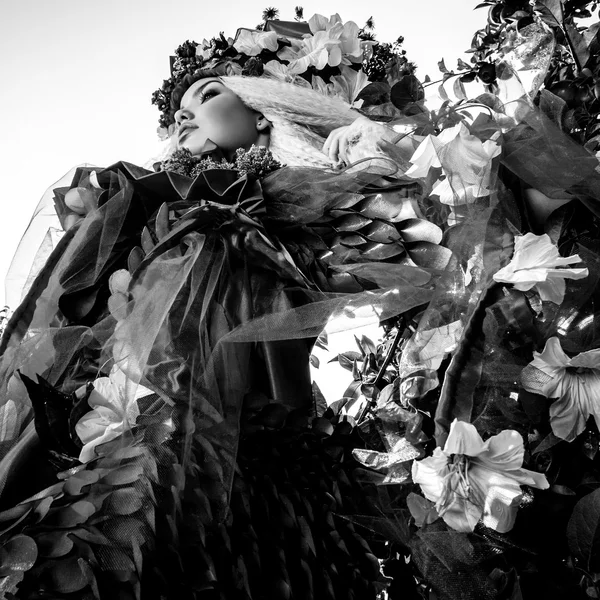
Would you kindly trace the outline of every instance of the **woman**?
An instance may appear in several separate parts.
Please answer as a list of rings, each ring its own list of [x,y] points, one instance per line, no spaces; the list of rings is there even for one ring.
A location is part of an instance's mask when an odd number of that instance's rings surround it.
[[[543,474],[522,468],[527,427],[510,403],[521,368],[552,325],[542,334],[532,307],[560,293],[556,278],[583,280],[585,269],[566,268],[579,257],[562,257],[544,245],[538,262],[551,260],[539,282],[518,277],[533,270],[512,249],[547,241],[513,238],[527,220],[497,176],[501,128],[507,129],[508,111],[464,125],[457,111],[440,135],[406,136],[407,120],[384,97],[384,105],[365,92],[361,115],[351,106],[358,98],[359,69],[341,69],[309,85],[298,75],[310,38],[280,39],[257,31],[251,43],[263,47],[265,77],[238,76],[258,66],[233,44],[198,63],[196,49],[175,67],[176,77],[155,97],[177,146],[155,174],[123,162],[101,171],[79,170],[69,188],[55,191],[62,222],[78,220],[41,271],[3,338],[4,456],[0,465],[4,589],[22,599],[47,594],[65,597],[374,598],[386,588],[391,596],[417,597],[416,581],[429,581],[438,592],[454,594],[468,584],[475,597],[502,597],[516,586],[492,574],[508,569],[502,542],[517,554],[523,541],[504,537],[514,526],[524,486],[548,488]],[[313,396],[308,368],[309,350],[322,329],[353,328],[375,312],[389,333],[381,348],[360,339],[360,353],[340,355],[356,381],[325,415]],[[517,125],[509,162],[527,182],[527,165],[536,163]],[[358,38],[344,37],[345,60],[358,66],[364,58]],[[333,39],[343,25],[333,17],[328,24],[310,21]],[[547,205],[529,205],[542,228]],[[373,114],[396,117],[387,127],[366,117]],[[412,119],[410,131],[429,132]],[[588,284],[566,290],[571,294],[590,289]],[[275,49],[285,60],[271,64]]]
[[[411,155],[414,143],[402,138],[393,158],[376,145],[399,136],[361,116],[341,100],[267,78],[216,77],[213,69],[184,80],[174,91],[177,150],[157,174],[123,163],[101,171],[78,170],[69,189],[55,190],[58,211],[64,223],[79,215],[37,278],[3,338],[3,386],[7,427],[2,469],[7,591],[24,599],[45,593],[107,596],[141,593],[145,597],[286,597],[301,590],[308,597],[376,597],[379,565],[363,535],[336,514],[373,511],[373,500],[353,480],[349,454],[355,434],[316,417],[308,367],[311,344],[333,314],[374,306],[383,319],[416,307],[431,297],[430,285],[378,283],[361,274],[381,260],[423,250],[434,256],[442,231],[420,217],[415,182],[398,180],[397,157]],[[350,252],[339,242],[354,235],[355,227],[344,223],[371,197],[375,206],[360,208],[366,242]],[[14,520],[15,510],[39,514],[40,502],[49,509],[36,526],[26,513]],[[402,231],[384,219],[412,226],[404,248]],[[342,164],[359,163],[353,173],[340,171]],[[389,194],[394,203],[381,207],[382,194]],[[67,479],[56,483],[56,472],[67,470]],[[361,275],[343,270],[355,262]],[[193,178],[180,173],[188,166],[195,170]],[[29,556],[23,575],[22,551]],[[24,482],[23,472],[36,473]]]

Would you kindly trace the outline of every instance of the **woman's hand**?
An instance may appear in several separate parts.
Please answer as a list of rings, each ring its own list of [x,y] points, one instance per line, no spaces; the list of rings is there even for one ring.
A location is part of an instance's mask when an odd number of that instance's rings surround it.
[[[323,151],[330,158],[331,162],[339,166],[351,165],[365,159],[388,158],[380,142],[394,143],[399,136],[395,131],[388,127],[363,116],[359,116],[351,125],[335,129],[329,135],[323,147]],[[391,171],[389,160],[366,161],[363,168]],[[413,140],[405,135],[397,145],[401,148],[407,150],[407,157],[411,157],[415,147]]]
[[[382,153],[377,146],[378,140],[394,138],[394,132],[382,125],[363,116],[359,116],[351,125],[335,129],[329,135],[323,147],[323,152],[328,155],[332,163],[344,163],[348,165],[356,161],[357,145],[361,147],[361,155],[368,147],[370,156]]]

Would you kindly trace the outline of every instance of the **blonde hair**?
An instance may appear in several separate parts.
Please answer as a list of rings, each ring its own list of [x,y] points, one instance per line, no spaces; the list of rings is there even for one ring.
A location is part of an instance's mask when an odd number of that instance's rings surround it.
[[[303,87],[266,77],[224,76],[220,78],[223,84],[236,94],[248,107],[260,113],[271,122],[269,149],[277,160],[289,166],[307,166],[329,168],[335,166],[327,155],[321,151],[328,136],[335,128],[351,125],[360,115],[351,108],[349,104],[339,98],[324,96],[311,88]]]

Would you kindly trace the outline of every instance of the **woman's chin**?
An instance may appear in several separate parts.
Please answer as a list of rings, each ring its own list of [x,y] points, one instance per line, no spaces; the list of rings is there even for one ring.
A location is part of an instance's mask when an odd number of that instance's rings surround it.
[[[207,139],[199,140],[185,139],[177,144],[178,149],[184,149],[189,150],[192,155],[198,155],[202,154],[205,150],[206,143]]]

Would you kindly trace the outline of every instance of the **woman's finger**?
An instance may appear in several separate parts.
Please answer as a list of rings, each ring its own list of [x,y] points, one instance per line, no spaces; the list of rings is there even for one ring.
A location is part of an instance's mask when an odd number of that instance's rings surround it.
[[[337,162],[339,159],[339,143],[340,137],[343,133],[346,127],[342,127],[334,130],[330,133],[323,147],[323,153],[329,156],[330,160],[333,162]]]

